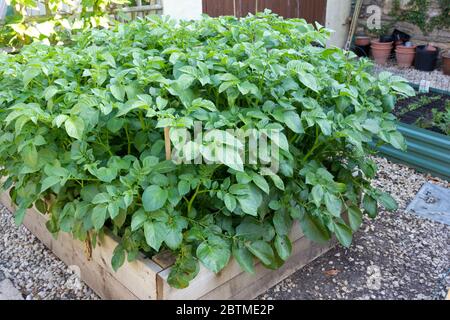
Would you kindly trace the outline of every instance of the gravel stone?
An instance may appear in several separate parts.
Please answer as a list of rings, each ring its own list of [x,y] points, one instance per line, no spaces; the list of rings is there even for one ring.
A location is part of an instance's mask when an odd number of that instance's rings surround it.
[[[73,279],[75,276],[72,271],[23,226],[16,227],[14,223],[13,216],[6,208],[0,205],[0,280],[2,275],[12,282],[26,300],[57,299],[61,299],[65,300],[70,299],[100,299],[97,295],[81,281],[77,279],[78,283]]]
[[[403,165],[392,163],[383,158],[374,158],[378,165],[379,171],[372,185],[392,194],[399,204],[399,211],[392,213],[382,210],[375,220],[365,219],[363,227],[356,233],[352,246],[348,249],[339,245],[260,296],[259,299],[355,299],[359,300],[378,299],[392,299],[436,300],[445,299],[450,286],[450,226],[421,218],[405,211],[406,207],[415,196],[422,185],[428,181],[446,187],[450,187],[450,183],[440,179],[423,174]],[[324,272],[323,267],[328,264],[333,260],[333,269],[340,272]]]
[[[374,72],[377,73],[384,71],[388,71],[392,73],[403,77],[409,81],[416,84],[420,84],[421,80],[430,81],[430,87],[448,91],[450,91],[450,76],[444,75],[442,71],[438,70],[434,70],[433,72],[426,72],[417,70],[413,68],[400,68],[393,63],[394,62],[390,62],[385,66],[375,65]]]

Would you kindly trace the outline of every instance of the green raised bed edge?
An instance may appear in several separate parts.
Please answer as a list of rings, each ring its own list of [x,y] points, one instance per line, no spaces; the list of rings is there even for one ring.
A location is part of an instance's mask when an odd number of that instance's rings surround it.
[[[450,181],[450,137],[445,135],[404,123],[399,123],[399,130],[405,137],[408,148],[406,152],[401,151],[387,145],[382,146],[378,148],[379,152],[387,157],[391,160],[409,165],[422,172],[426,172]],[[442,94],[450,95],[450,92],[434,88],[430,88],[430,92]],[[409,84],[417,89],[419,87],[414,84]]]

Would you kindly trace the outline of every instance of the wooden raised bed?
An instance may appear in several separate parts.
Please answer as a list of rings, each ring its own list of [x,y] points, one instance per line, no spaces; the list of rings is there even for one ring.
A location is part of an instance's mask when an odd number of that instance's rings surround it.
[[[189,287],[181,290],[170,287],[167,281],[173,259],[168,253],[161,253],[151,259],[141,256],[135,261],[131,263],[126,262],[117,272],[113,271],[110,261],[117,242],[112,234],[108,234],[98,241],[89,258],[85,244],[72,238],[70,234],[60,232],[56,238],[48,231],[45,225],[47,218],[32,207],[27,213],[24,220],[25,227],[47,246],[57,256],[68,265],[77,265],[81,271],[81,279],[101,297],[105,299],[120,299],[167,300],[184,299],[188,300],[199,299],[252,299],[287,277],[330,249],[335,244],[333,242],[325,246],[312,242],[303,235],[298,225],[294,226],[290,236],[293,242],[293,252],[291,257],[281,269],[275,271],[269,270],[258,263],[255,268],[256,276],[243,272],[236,261],[232,260],[228,266],[217,275],[202,266],[198,276],[191,282]],[[8,193],[4,191],[1,195],[0,200],[11,212],[15,211]]]

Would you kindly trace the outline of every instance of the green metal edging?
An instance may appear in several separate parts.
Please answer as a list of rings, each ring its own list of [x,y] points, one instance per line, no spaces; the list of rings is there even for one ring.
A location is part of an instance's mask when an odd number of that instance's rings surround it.
[[[405,152],[396,149],[389,145],[385,145],[378,147],[378,151],[394,162],[398,162],[406,164],[415,168],[420,171],[428,173],[442,178],[450,182],[450,137],[445,135],[403,123],[399,123],[398,128],[405,138],[407,145],[407,151]],[[430,89],[431,92],[450,95],[450,92],[437,89]]]

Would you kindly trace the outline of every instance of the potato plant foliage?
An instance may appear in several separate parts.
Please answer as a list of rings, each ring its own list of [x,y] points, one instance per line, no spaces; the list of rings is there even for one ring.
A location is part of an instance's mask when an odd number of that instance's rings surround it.
[[[141,251],[150,256],[168,248],[178,257],[168,280],[176,288],[186,287],[199,271],[199,262],[214,272],[220,272],[233,256],[245,271],[254,272],[255,257],[268,268],[277,269],[290,257],[292,245],[288,236],[296,219],[306,236],[315,241],[327,242],[334,236],[345,246],[350,246],[353,233],[360,227],[364,213],[373,218],[377,215],[379,203],[389,210],[396,210],[396,203],[390,196],[372,187],[370,181],[378,171],[370,156],[370,142],[388,143],[401,150],[405,146],[403,138],[396,128],[396,119],[390,112],[398,95],[413,95],[413,90],[400,78],[384,72],[376,77],[369,74],[371,64],[339,49],[323,47],[330,31],[324,28],[316,28],[299,19],[285,20],[267,12],[241,19],[226,17],[216,19],[205,17],[201,21],[176,23],[166,18],[152,17],[127,24],[119,24],[110,30],[92,30],[79,36],[70,47],[52,46],[36,43],[26,47],[17,55],[0,54],[0,114],[1,122],[0,155],[4,185],[17,205],[16,222],[21,224],[27,208],[34,205],[38,210],[49,215],[48,228],[51,232],[70,232],[76,239],[95,241],[108,229],[122,238],[112,258],[113,269],[119,268],[126,259],[133,261]],[[281,149],[279,173],[275,174],[265,171],[261,164],[231,166],[217,158],[218,164],[176,164],[165,159],[163,126],[192,128],[193,121],[202,121],[204,129],[226,130],[230,128],[281,129],[281,135],[273,141]],[[201,150],[210,150],[220,142],[212,141]]]

